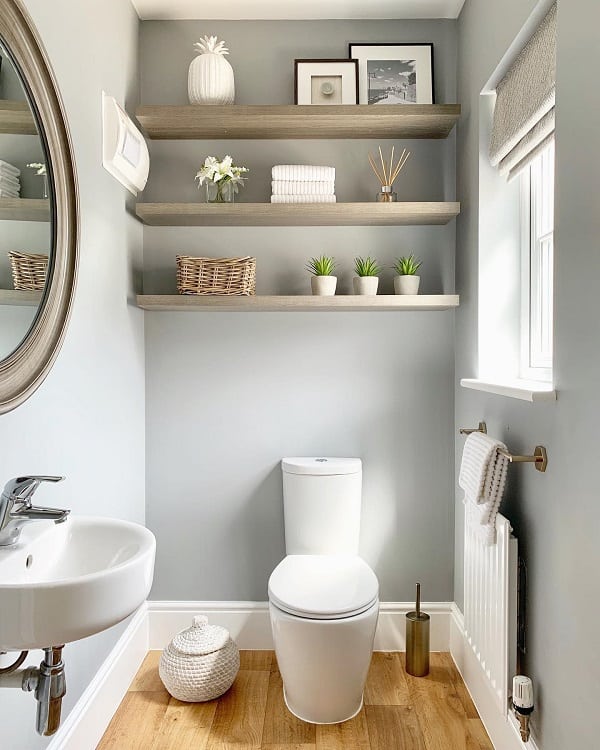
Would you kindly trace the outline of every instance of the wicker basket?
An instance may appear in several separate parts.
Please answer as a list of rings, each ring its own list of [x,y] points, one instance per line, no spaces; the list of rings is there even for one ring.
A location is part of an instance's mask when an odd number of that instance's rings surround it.
[[[193,625],[176,635],[162,653],[159,663],[159,675],[168,692],[178,700],[188,702],[201,702],[215,699],[227,691],[233,683],[238,673],[240,663],[238,647],[224,627],[209,625],[206,617],[198,616],[193,618]]]
[[[256,258],[248,256],[237,258],[216,258],[181,256],[177,255],[177,287],[179,294],[206,295],[254,295],[256,284]]]
[[[8,254],[11,262],[14,285],[14,290],[24,290],[43,291],[45,286],[49,260],[47,255],[25,253],[11,250]]]

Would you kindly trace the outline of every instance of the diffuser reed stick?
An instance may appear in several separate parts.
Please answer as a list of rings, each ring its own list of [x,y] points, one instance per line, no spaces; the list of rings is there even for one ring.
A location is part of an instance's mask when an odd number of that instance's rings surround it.
[[[380,145],[378,149],[380,160],[380,166],[375,160],[370,153],[368,154],[369,162],[374,173],[380,182],[382,189],[376,198],[380,202],[392,202],[396,200],[396,195],[393,191],[393,184],[408,160],[411,152],[404,148],[397,162],[394,162],[394,158],[395,148],[392,146],[389,165],[383,155]]]

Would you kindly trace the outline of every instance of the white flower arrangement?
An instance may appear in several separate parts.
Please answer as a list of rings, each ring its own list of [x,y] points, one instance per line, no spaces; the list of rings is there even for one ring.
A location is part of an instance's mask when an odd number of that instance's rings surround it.
[[[230,183],[234,193],[238,192],[240,186],[242,186],[245,179],[242,175],[248,172],[248,168],[234,165],[231,155],[226,155],[222,161],[213,156],[206,157],[204,164],[195,176],[199,188],[206,182],[217,186],[217,196],[216,201],[220,202],[224,200],[222,193],[224,184]]]
[[[44,176],[47,174],[46,165],[45,163],[37,163],[28,163],[26,166],[29,168],[37,170],[35,175]]]

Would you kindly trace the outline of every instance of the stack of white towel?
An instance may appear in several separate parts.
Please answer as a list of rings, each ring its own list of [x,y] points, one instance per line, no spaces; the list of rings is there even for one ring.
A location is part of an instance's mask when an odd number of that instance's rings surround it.
[[[478,538],[486,547],[496,542],[496,518],[505,487],[508,463],[508,459],[498,451],[507,449],[503,443],[480,432],[474,432],[468,436],[464,446],[459,478],[459,485],[465,492],[464,502],[466,516],[471,528],[475,530]]]
[[[335,188],[335,168],[324,166],[298,165],[277,165],[272,168],[272,190],[271,203],[336,203]]]
[[[0,198],[19,198],[21,189],[20,182],[20,170],[5,161],[0,160]]]

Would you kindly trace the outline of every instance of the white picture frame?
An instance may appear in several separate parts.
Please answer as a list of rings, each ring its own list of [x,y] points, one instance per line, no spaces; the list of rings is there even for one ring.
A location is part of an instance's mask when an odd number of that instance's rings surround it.
[[[429,43],[401,44],[349,43],[349,57],[358,60],[359,78],[359,104],[434,104],[433,44]]]
[[[358,104],[358,61],[345,59],[295,59],[295,105],[329,105],[333,104],[354,105]]]

